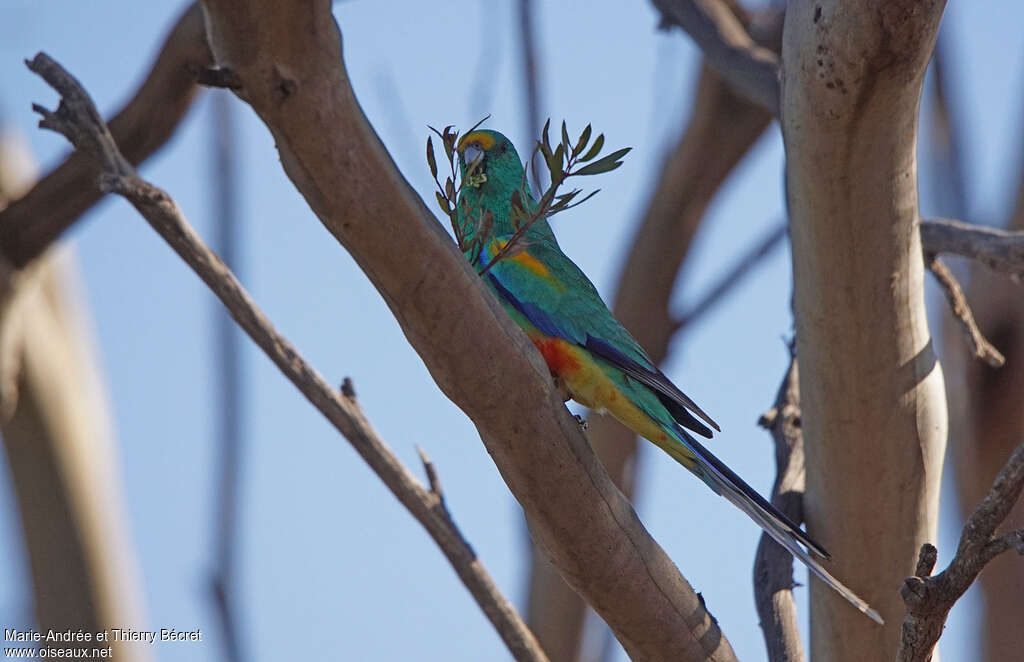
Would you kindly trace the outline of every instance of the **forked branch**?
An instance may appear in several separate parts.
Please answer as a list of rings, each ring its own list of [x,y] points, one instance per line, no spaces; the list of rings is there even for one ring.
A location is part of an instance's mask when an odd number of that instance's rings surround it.
[[[964,526],[956,554],[947,568],[937,575],[930,575],[935,562],[935,548],[927,543],[922,547],[916,575],[906,579],[900,593],[907,607],[907,613],[902,626],[897,662],[926,662],[932,658],[932,651],[942,632],[949,610],[970,586],[987,563],[1004,552],[1012,549],[1024,556],[1024,528],[997,535],[996,531],[1003,523],[1024,490],[1024,442],[1015,450],[997,477],[990,491],[975,509]]]

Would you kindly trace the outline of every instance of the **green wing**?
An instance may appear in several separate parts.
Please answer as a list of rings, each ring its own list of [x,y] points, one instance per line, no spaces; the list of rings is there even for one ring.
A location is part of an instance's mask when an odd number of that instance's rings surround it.
[[[697,417],[716,430],[720,427],[657,368],[640,345],[613,316],[588,278],[554,243],[539,239],[523,241],[490,268],[485,276],[496,293],[545,334],[575,343],[620,369],[629,377],[651,389],[679,424],[709,438],[711,432]],[[485,246],[480,256],[481,268],[485,267],[512,237],[507,235],[494,239]]]

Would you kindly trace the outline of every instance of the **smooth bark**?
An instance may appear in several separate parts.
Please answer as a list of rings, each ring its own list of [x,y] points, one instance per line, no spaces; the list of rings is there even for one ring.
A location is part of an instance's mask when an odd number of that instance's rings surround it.
[[[875,607],[888,623],[879,628],[815,579],[811,580],[811,659],[857,661],[891,659],[896,650],[904,607],[895,588],[914,571],[920,544],[935,540],[941,467],[946,438],[947,416],[942,374],[934,352],[925,314],[916,168],[916,135],[922,82],[944,5],[941,0],[852,2],[796,0],[788,5],[783,40],[780,118],[786,150],[802,403],[808,479],[805,509],[810,533],[836,556],[830,571]]]

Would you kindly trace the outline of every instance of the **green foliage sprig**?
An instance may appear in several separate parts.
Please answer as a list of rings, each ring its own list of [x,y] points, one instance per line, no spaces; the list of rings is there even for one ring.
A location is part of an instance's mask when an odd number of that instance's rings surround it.
[[[600,133],[591,144],[592,128],[589,123],[575,141],[571,141],[564,120],[561,126],[561,141],[553,147],[549,135],[550,119],[545,123],[542,133],[531,154],[529,162],[539,154],[548,172],[550,183],[537,203],[522,200],[520,189],[525,191],[525,166],[523,185],[512,194],[510,201],[510,222],[515,231],[513,235],[480,272],[483,276],[494,264],[514,251],[522,238],[534,223],[582,204],[598,193],[600,189],[592,191],[579,200],[575,200],[582,191],[579,187],[561,195],[558,191],[569,177],[590,176],[612,171],[620,166],[623,158],[632,148],[623,148],[595,160],[604,145],[604,135]],[[428,166],[437,187],[435,194],[439,207],[449,218],[460,250],[476,255],[489,238],[493,227],[493,216],[489,210],[484,210],[472,243],[468,246],[458,222],[457,200],[464,185],[480,185],[483,174],[474,172],[476,164],[472,164],[456,187],[457,178],[455,164],[459,132],[452,124],[440,131],[429,127],[441,140],[451,173],[441,185],[432,137],[428,136],[426,151]],[[486,117],[466,132],[471,133],[485,121]],[[471,210],[463,209],[464,214],[467,218]]]

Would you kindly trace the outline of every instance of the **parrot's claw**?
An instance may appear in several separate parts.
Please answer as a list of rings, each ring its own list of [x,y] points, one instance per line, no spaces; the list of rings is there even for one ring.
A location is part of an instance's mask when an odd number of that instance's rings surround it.
[[[577,422],[581,430],[586,431],[588,428],[588,424],[587,420],[580,415],[573,415]]]
[[[557,376],[553,376],[553,380],[555,388],[564,402],[568,402],[572,398],[571,394],[566,386],[562,380]]]

